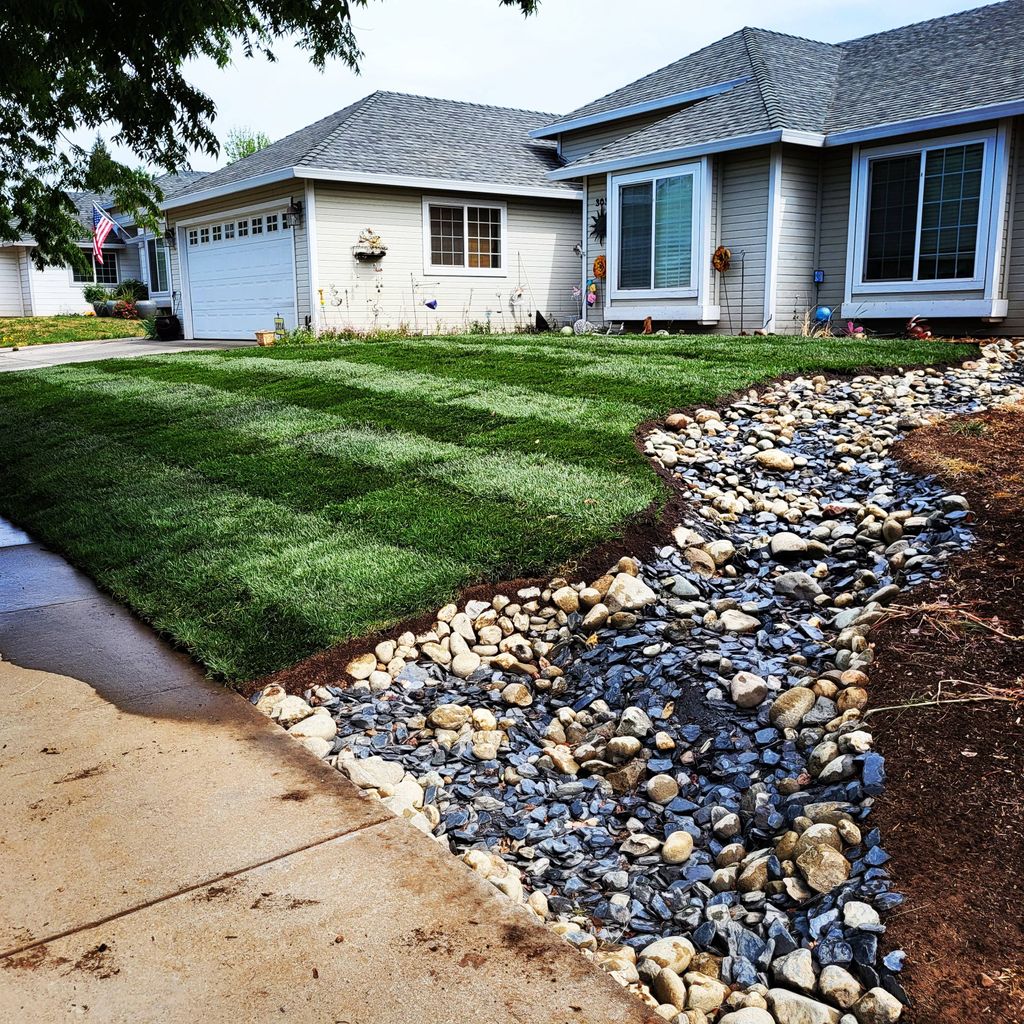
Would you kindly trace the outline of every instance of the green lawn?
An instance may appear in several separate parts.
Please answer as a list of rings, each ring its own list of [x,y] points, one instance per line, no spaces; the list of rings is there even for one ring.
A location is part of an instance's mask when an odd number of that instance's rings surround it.
[[[21,317],[0,317],[0,347],[13,345],[22,346],[65,342],[140,337],[144,336],[145,331],[140,321],[80,315],[60,315],[56,316]]]
[[[424,338],[135,358],[0,375],[0,416],[5,427],[0,511],[70,558],[108,590],[186,648],[218,676],[237,681],[287,665],[319,649],[441,604],[466,583],[541,571],[615,534],[617,527],[662,495],[660,482],[632,444],[633,427],[656,413],[705,401],[765,377],[801,370],[929,362],[951,356],[942,343],[701,337],[571,338],[560,336]]]

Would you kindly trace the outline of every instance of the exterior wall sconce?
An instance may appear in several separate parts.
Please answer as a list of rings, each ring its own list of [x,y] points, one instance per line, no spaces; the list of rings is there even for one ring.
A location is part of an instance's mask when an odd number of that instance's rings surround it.
[[[176,248],[176,231],[171,227],[166,227],[163,234],[163,240],[169,248]]]
[[[292,198],[285,212],[285,223],[288,227],[293,228],[302,226],[303,212],[303,203]]]

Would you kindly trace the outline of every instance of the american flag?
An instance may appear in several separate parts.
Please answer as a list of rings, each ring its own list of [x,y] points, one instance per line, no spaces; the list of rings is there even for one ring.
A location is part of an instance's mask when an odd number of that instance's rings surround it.
[[[93,220],[94,224],[93,239],[93,254],[97,263],[103,265],[102,247],[110,232],[117,229],[117,225],[109,215],[94,203]]]

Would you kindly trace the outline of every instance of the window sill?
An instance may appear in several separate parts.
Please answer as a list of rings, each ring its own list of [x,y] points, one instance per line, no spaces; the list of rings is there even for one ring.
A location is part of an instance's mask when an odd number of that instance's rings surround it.
[[[424,275],[429,276],[481,277],[502,278],[508,278],[508,271],[504,268],[491,269],[454,267],[437,267],[428,265],[424,269]]]
[[[604,320],[609,321],[632,320],[642,320],[648,316],[655,320],[672,320],[694,322],[705,324],[716,324],[720,319],[721,311],[718,305],[700,304],[696,302],[681,302],[677,304],[662,304],[638,302],[623,302],[615,299],[612,304],[606,303],[603,310]]]
[[[909,318],[915,316],[996,319],[1004,318],[1007,314],[1008,302],[1004,299],[970,298],[961,299],[953,298],[933,299],[923,296],[919,298],[896,300],[874,300],[862,299],[842,304],[840,315],[845,318],[867,319],[874,318]]]

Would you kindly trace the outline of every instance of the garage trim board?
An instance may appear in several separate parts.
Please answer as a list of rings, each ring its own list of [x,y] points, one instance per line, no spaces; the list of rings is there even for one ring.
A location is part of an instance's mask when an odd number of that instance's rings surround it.
[[[275,317],[280,316],[289,330],[297,326],[295,235],[286,218],[287,200],[283,199],[209,216],[193,218],[177,224],[177,241],[182,279],[182,305],[186,337],[198,339],[251,339],[258,330],[273,330]]]

